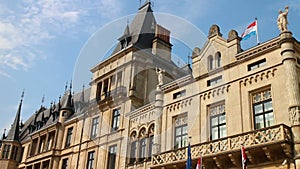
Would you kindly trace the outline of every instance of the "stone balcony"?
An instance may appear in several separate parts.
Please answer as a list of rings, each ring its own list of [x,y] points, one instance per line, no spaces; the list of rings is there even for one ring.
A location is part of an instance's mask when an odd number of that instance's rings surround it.
[[[198,158],[202,153],[203,163],[203,167],[207,169],[210,168],[232,168],[241,167],[241,156],[240,149],[242,145],[245,147],[247,156],[249,161],[248,166],[266,163],[282,163],[286,159],[292,159],[292,136],[290,127],[282,124],[262,129],[244,133],[220,139],[202,143],[191,146],[191,153],[193,161],[193,166],[195,166]],[[187,157],[187,147],[179,149],[165,152],[153,156],[152,161],[151,168],[184,168]]]

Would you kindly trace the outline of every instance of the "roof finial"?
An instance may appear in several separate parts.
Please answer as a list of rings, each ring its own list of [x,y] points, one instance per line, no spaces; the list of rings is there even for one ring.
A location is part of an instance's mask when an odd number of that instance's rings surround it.
[[[189,52],[187,57],[188,61],[188,66],[190,63],[190,58],[191,60],[190,52]]]
[[[25,89],[23,89],[21,96],[21,101],[23,101]]]
[[[5,137],[6,133],[6,128],[4,128],[4,131],[2,136],[2,140],[4,140],[6,136]]]
[[[70,88],[69,86],[70,92],[71,94],[72,88],[72,79],[70,82]]]
[[[41,104],[42,102],[41,107],[42,107],[44,103],[45,99],[45,95],[44,93],[41,101]]]
[[[65,93],[66,93],[68,86],[68,82],[67,80],[65,87]]]

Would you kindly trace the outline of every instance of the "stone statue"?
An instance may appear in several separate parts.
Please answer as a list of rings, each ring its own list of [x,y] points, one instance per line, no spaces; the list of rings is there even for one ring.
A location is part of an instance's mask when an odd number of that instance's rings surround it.
[[[158,77],[158,86],[162,86],[163,84],[163,73],[166,71],[160,68],[156,68],[156,72]]]
[[[289,8],[287,5],[285,8],[285,11],[284,12],[280,10],[279,11],[278,20],[277,18],[277,23],[278,27],[281,32],[286,31],[287,31],[287,27],[288,23],[287,17]]]

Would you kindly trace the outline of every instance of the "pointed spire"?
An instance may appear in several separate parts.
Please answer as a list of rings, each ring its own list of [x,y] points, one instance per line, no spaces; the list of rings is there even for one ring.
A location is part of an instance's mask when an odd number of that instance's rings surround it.
[[[70,82],[70,88],[69,86],[70,92],[71,94],[72,88],[72,79]]]
[[[3,134],[1,140],[4,140],[6,136],[5,137],[6,131],[6,127],[3,132]]]
[[[84,103],[84,95],[85,85],[83,84],[82,88],[81,99],[80,97],[80,102]]]
[[[67,97],[67,100],[64,101],[62,106],[61,109],[62,110],[68,110],[72,112],[74,112],[73,100],[72,95],[71,88],[72,90],[71,84],[70,86],[70,91]]]
[[[21,98],[18,109],[16,115],[15,119],[8,133],[6,138],[5,138],[6,140],[15,141],[21,141],[19,140],[20,126],[20,117],[22,104],[24,96],[24,89],[21,96]]]
[[[65,94],[67,91],[68,86],[68,82],[67,80],[65,87]]]

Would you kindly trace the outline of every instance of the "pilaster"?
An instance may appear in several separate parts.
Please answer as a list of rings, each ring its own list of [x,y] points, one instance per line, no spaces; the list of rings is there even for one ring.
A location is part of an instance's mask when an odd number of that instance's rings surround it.
[[[158,85],[156,91],[155,107],[154,111],[156,116],[155,122],[154,135],[154,145],[155,143],[153,154],[156,154],[160,152],[161,148],[161,132],[162,122],[163,104],[163,91],[161,90],[161,86]]]
[[[293,135],[294,145],[294,156],[295,164],[296,168],[300,168],[300,96],[299,81],[298,77],[296,64],[297,64],[294,47],[294,39],[292,35],[292,32],[288,31],[283,31],[280,35],[281,55],[283,60],[282,61],[285,69],[286,75],[286,88],[288,96],[289,104],[288,110],[290,123],[291,123],[291,127]]]

